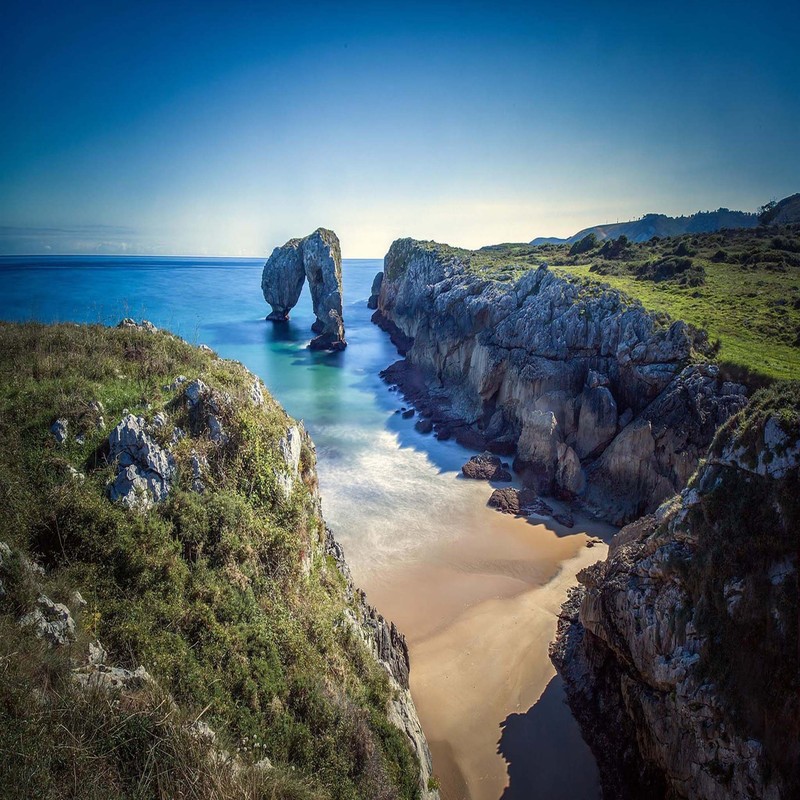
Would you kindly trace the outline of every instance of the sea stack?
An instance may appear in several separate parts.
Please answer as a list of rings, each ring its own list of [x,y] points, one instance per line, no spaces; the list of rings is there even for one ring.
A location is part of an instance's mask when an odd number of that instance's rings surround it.
[[[264,267],[261,286],[265,299],[272,309],[266,320],[281,322],[288,320],[290,311],[298,301],[304,281],[308,280],[316,319],[312,326],[313,333],[319,334],[308,344],[311,349],[340,350],[346,348],[342,311],[342,284],[340,243],[334,231],[320,228],[302,239],[291,239],[281,247],[276,247]]]

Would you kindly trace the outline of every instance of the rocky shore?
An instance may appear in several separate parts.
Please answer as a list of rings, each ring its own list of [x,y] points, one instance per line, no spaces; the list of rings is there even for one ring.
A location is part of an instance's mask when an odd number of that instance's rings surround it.
[[[430,242],[403,239],[395,241],[387,253],[373,321],[387,331],[404,359],[382,373],[430,420],[439,439],[453,437],[466,446],[514,456],[514,467],[528,487],[574,503],[617,525],[654,511],[662,501],[685,486],[720,425],[747,402],[745,387],[724,380],[718,368],[706,358],[709,348],[704,335],[683,323],[658,318],[617,292],[569,280],[543,267],[522,273],[516,280],[502,274],[488,277],[470,268],[467,252]]]
[[[759,395],[718,434],[709,456],[685,490],[655,512],[622,529],[612,542],[607,560],[584,570],[562,611],[551,657],[565,681],[569,702],[600,765],[606,798],[666,797],[705,800],[796,797],[800,788],[800,663],[798,659],[798,568],[797,531],[800,524],[800,413],[796,384],[785,391]]]

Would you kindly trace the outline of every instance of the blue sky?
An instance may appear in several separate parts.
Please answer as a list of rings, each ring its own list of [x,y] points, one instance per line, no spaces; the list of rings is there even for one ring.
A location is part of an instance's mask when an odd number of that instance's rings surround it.
[[[0,40],[0,252],[104,252],[266,255],[277,244],[322,225],[338,231],[346,257],[379,257],[398,236],[424,237],[471,247],[544,235],[568,235],[589,224],[632,218],[653,211],[676,214],[725,206],[747,210],[800,190],[800,11],[795,3],[506,3],[344,4],[49,2],[10,2]]]

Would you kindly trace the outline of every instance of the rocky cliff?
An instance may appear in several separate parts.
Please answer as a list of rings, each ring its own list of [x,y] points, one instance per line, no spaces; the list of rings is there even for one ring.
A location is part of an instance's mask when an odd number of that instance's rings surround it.
[[[85,798],[103,796],[257,798],[433,798],[430,756],[408,688],[409,660],[404,638],[353,585],[343,554],[322,517],[313,444],[301,425],[288,418],[258,378],[241,366],[149,326],[129,324],[119,329],[79,326],[0,325],[0,495],[5,512],[0,520],[0,723],[3,733],[0,796]]]
[[[624,528],[613,540],[607,559],[578,575],[581,583],[564,606],[551,656],[565,680],[569,701],[600,764],[607,798],[790,798],[800,794],[800,655],[798,651],[798,533],[800,529],[800,386],[793,384],[756,394],[749,406],[720,429],[709,454],[686,490],[650,515]]]
[[[402,239],[394,242],[386,256],[374,320],[388,331],[407,360],[386,372],[437,426],[437,436],[454,435],[466,445],[516,455],[515,466],[529,487],[576,501],[612,522],[622,523],[654,510],[663,500],[684,487],[720,424],[745,403],[745,388],[723,380],[715,366],[707,362],[705,337],[685,324],[656,317],[618,292],[556,275],[545,267],[522,272],[510,262],[488,271],[474,266],[471,252],[429,242]]]
[[[320,227],[313,233],[301,239],[293,239],[280,247],[276,247],[264,266],[261,285],[265,299],[273,309],[266,319],[276,322],[287,321],[289,313],[298,301],[304,282],[308,280],[316,320],[311,327],[317,335],[310,343],[311,349],[341,350],[346,346],[342,307],[342,281],[340,244],[335,232]]]

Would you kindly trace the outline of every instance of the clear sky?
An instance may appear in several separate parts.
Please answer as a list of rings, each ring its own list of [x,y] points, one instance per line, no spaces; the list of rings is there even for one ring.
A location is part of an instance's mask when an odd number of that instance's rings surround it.
[[[346,257],[381,257],[399,235],[434,239],[468,247],[573,233],[586,225],[633,218],[652,211],[675,214],[726,207],[752,211],[768,200],[800,191],[800,3],[677,2],[367,3],[145,2],[6,1],[0,37],[0,252],[120,252],[264,256],[285,240],[324,225],[337,231]]]

